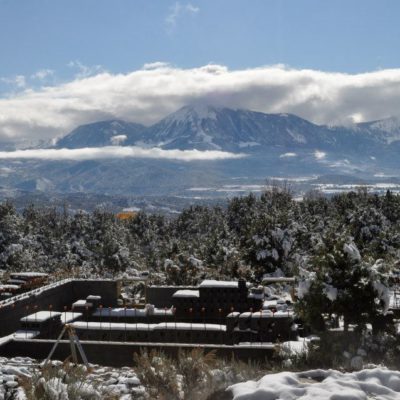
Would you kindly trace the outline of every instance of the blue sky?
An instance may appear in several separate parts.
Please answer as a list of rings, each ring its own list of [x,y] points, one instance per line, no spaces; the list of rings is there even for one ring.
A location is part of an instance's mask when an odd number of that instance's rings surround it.
[[[400,2],[396,0],[342,0],[332,1],[310,0],[287,1],[271,0],[219,0],[187,1],[150,0],[0,0],[0,53],[3,60],[0,64],[0,76],[4,78],[22,75],[28,77],[40,70],[53,70],[58,79],[67,79],[78,72],[78,62],[89,67],[99,66],[114,73],[131,71],[140,68],[143,64],[156,61],[166,61],[183,68],[198,66],[212,62],[225,65],[231,68],[248,68],[279,63],[283,63],[292,67],[355,73],[399,66],[400,54],[398,50],[400,35]]]
[[[266,112],[290,112],[317,123],[344,124],[379,119],[394,116],[400,119],[400,0],[174,0],[0,0],[0,142],[44,139],[48,140],[66,133],[78,125],[109,118],[119,118],[149,125],[186,104],[201,102]]]

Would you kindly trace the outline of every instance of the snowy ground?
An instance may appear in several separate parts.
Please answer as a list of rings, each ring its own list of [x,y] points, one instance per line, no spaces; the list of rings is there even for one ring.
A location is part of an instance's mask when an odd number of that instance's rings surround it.
[[[250,381],[230,386],[227,390],[233,394],[233,400],[292,400],[296,399],[307,400],[367,400],[371,399],[390,400],[400,400],[400,372],[388,370],[383,368],[375,368],[352,373],[344,373],[332,370],[315,370],[297,373],[291,372],[283,372],[275,374],[266,375],[258,381]]]
[[[141,399],[145,391],[144,387],[140,385],[140,382],[132,368],[124,367],[117,369],[93,365],[90,373],[84,377],[84,385],[78,385],[81,392],[80,397],[75,397],[78,399],[100,400],[107,396],[124,400]],[[17,357],[10,359],[0,357],[0,400],[12,399],[23,400],[27,400],[21,385],[24,380],[29,379],[40,372],[37,362],[29,358],[23,357]],[[49,398],[60,399],[69,399],[66,396],[67,388],[62,379],[56,378],[52,378],[43,385],[50,396]],[[61,370],[61,362],[53,362],[52,368]]]
[[[258,381],[247,381],[230,386],[225,393],[230,395],[233,400],[292,400],[296,399],[307,400],[370,400],[374,399],[387,400],[400,399],[400,372],[389,370],[382,367],[350,373],[345,373],[333,370],[314,370],[303,372],[284,372],[266,375]],[[76,399],[100,400],[106,398],[120,399],[125,400],[149,398],[132,368],[124,367],[119,369],[97,366],[93,366],[92,370],[79,384],[79,395]],[[14,399],[19,400],[27,400],[21,384],[39,372],[37,362],[29,358],[17,357],[12,359],[0,358],[0,400]],[[63,379],[55,377],[45,381],[42,379],[43,386],[50,396],[45,398],[68,399],[67,388]],[[52,367],[56,371],[62,369],[61,362],[53,362]],[[214,370],[212,375],[224,373]]]

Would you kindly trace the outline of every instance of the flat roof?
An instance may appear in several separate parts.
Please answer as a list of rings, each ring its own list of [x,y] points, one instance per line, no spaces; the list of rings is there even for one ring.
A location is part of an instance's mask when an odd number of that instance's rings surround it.
[[[86,300],[82,299],[81,299],[79,300],[78,300],[72,304],[72,308],[77,307],[82,307],[80,306],[84,307],[82,306],[88,307],[88,308],[93,306],[94,305]]]
[[[296,279],[295,277],[265,277],[262,279],[262,283],[282,283],[280,282],[289,283],[293,283],[297,280]]]
[[[61,312],[49,311],[40,311],[33,314],[31,314],[25,317],[21,318],[20,322],[43,322],[50,319],[61,315]]]
[[[204,280],[199,284],[199,288],[210,288],[214,287],[223,288],[238,288],[238,281],[228,281],[208,280]],[[251,284],[247,283],[246,283],[247,288]]]
[[[20,289],[20,286],[19,285],[7,284],[3,284],[5,285],[0,285],[0,290],[15,290]]]
[[[81,317],[82,317],[82,313],[72,312],[63,312],[61,315],[61,322],[65,324],[73,321]]]
[[[10,273],[10,276],[30,277],[47,277],[48,275],[47,273],[35,272],[17,272],[13,273]]]
[[[166,309],[155,308],[153,309],[146,308],[142,309],[130,308],[97,308],[93,314],[93,316],[98,317],[145,317],[154,315],[163,316],[169,315],[170,316],[174,314],[172,308]]]
[[[173,322],[154,324],[136,323],[121,323],[99,322],[92,322],[78,321],[72,323],[71,326],[77,329],[90,330],[104,330],[111,331],[109,330],[124,331],[145,331],[170,330],[178,330],[201,331],[226,331],[226,325],[214,324],[192,323]]]
[[[174,298],[198,298],[200,297],[199,290],[178,290],[171,296]]]

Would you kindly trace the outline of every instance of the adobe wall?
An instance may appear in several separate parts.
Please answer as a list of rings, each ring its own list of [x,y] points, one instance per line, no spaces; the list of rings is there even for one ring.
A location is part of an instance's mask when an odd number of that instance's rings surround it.
[[[194,348],[202,348],[206,352],[214,350],[218,357],[231,359],[232,355],[236,358],[244,361],[251,360],[257,360],[262,361],[266,359],[270,359],[273,355],[274,351],[273,347],[269,348],[260,348],[256,346],[241,347],[210,345],[198,345],[147,343],[97,342],[81,341],[82,345],[89,362],[106,366],[120,367],[134,365],[133,358],[134,353],[139,353],[142,349],[163,351],[163,353],[175,358],[180,350],[186,350],[190,351]],[[2,347],[2,355],[6,357],[13,357],[22,356],[40,360],[45,359],[49,353],[54,343],[54,340],[29,340],[23,341],[19,340],[10,342]],[[63,340],[58,346],[52,358],[63,361],[70,356],[70,349],[68,341]]]
[[[98,295],[102,298],[101,302],[104,307],[115,307],[117,304],[117,299],[119,295],[118,282],[110,280],[73,280],[72,292],[73,302],[79,299],[85,299],[89,295]]]
[[[153,304],[154,306],[159,308],[170,307],[177,304],[173,304],[173,300],[172,295],[178,290],[192,290],[198,288],[191,286],[149,286],[146,291],[147,291],[147,304]]]
[[[17,296],[12,304],[4,304],[0,306],[0,337],[8,335],[20,329],[20,319],[25,316],[41,310],[49,310],[50,304],[53,311],[62,311],[66,305],[70,310],[72,303],[81,298],[85,298],[90,294],[100,295],[106,304],[112,306],[116,306],[117,294],[117,282],[108,280],[71,280],[57,286],[49,286]]]

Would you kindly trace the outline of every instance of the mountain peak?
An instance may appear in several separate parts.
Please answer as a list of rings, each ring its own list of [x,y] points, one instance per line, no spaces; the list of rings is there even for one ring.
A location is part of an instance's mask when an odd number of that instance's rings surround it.
[[[71,132],[58,140],[55,144],[55,148],[71,148],[94,147],[98,147],[114,145],[118,145],[124,143],[128,144],[137,141],[145,128],[143,125],[122,121],[124,120],[113,119],[111,120],[101,121],[93,123],[82,125],[76,128]]]
[[[172,120],[178,122],[182,121],[183,122],[208,119],[215,120],[217,117],[217,113],[223,109],[219,108],[209,105],[201,104],[193,104],[191,105],[187,105],[181,108],[167,117],[167,120],[172,121]]]
[[[389,117],[384,119],[375,121],[369,124],[369,127],[373,129],[380,130],[390,133],[395,131],[398,132],[400,128],[400,122],[399,118],[395,117]]]

